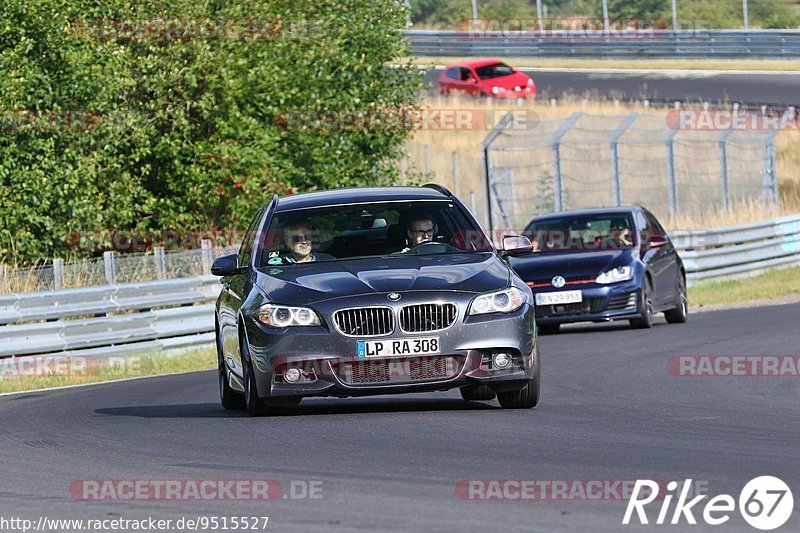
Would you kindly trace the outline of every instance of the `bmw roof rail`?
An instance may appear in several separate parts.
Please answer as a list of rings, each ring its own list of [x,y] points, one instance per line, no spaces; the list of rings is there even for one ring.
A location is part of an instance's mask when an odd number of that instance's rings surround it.
[[[448,197],[452,197],[453,195],[447,188],[439,184],[435,183],[429,183],[422,186],[424,187],[434,189]]]

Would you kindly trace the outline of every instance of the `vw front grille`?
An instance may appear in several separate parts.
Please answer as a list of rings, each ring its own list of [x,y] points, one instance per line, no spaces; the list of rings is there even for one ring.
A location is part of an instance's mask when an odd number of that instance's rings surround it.
[[[344,335],[363,337],[385,335],[392,333],[394,330],[394,317],[392,309],[387,307],[365,307],[340,310],[334,314],[334,319],[337,327]]]
[[[457,305],[450,303],[443,304],[424,304],[410,305],[402,308],[400,312],[400,323],[401,329],[405,332],[424,332],[445,329],[452,325],[457,315]]]

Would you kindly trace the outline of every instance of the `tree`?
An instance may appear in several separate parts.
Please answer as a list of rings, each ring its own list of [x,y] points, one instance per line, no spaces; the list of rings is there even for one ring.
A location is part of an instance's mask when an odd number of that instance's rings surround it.
[[[402,3],[391,0],[155,0],[144,3],[133,0],[107,0],[100,6],[93,0],[4,0],[0,7],[0,109],[5,110],[0,135],[0,258],[27,261],[67,253],[76,233],[102,234],[120,230],[203,230],[245,225],[255,207],[276,193],[393,182],[397,176],[395,161],[413,125],[402,121],[378,128],[368,118],[413,107],[421,85],[421,73],[410,65],[392,66],[408,53],[401,30],[406,22]],[[354,125],[351,117],[368,117]]]

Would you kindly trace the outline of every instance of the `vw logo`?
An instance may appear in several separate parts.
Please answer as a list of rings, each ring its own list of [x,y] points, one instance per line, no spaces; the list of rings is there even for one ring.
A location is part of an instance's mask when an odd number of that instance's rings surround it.
[[[559,275],[558,276],[554,276],[551,281],[551,284],[556,288],[560,288],[564,286],[566,282],[565,278]]]
[[[395,302],[400,300],[401,298],[400,294],[396,293],[397,292],[392,292],[387,295],[387,298],[391,301]]]

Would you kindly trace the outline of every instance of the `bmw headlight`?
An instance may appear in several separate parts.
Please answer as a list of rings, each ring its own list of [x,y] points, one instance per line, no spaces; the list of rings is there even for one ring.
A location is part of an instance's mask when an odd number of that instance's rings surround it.
[[[318,315],[311,309],[303,307],[295,307],[272,304],[266,304],[259,309],[258,320],[266,325],[280,328],[294,326],[320,326],[321,322]]]
[[[470,306],[468,315],[477,315],[491,313],[509,313],[517,310],[526,302],[526,294],[521,290],[515,287],[510,288],[495,292],[480,295],[473,300]]]
[[[606,284],[629,280],[633,278],[633,271],[632,266],[620,266],[599,275],[596,279],[596,283],[601,284]]]
[[[495,94],[501,94],[506,92],[506,89],[502,87],[497,86],[493,86],[492,89],[492,93]]]

